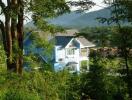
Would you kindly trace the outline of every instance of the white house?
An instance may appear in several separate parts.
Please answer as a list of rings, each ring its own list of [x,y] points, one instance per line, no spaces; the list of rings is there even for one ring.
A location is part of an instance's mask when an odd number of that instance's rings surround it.
[[[72,72],[78,72],[82,70],[83,69],[82,66],[86,68],[84,69],[87,70],[89,69],[88,65],[89,61],[89,56],[90,48],[96,46],[90,42],[86,39],[82,37],[75,37],[74,34],[79,31],[73,30],[68,30],[64,33],[58,33],[54,36],[47,36],[47,38],[50,43],[51,40],[53,44],[54,41],[54,45],[55,43],[53,50],[53,54],[52,52],[49,58],[48,58],[44,52],[45,48],[41,47],[42,48],[32,47],[32,40],[29,38],[31,34],[31,32],[27,33],[27,35],[25,39],[24,40],[24,54],[27,55],[31,53],[31,51],[33,55],[34,54],[38,55],[41,59],[47,63],[52,63],[53,67],[54,67],[55,71],[61,70],[65,68],[70,70]],[[25,62],[25,66],[28,66],[27,62]],[[85,63],[85,67],[84,65],[83,63]],[[46,50],[45,52],[47,52]]]
[[[90,42],[86,39],[82,37],[74,37],[74,33],[76,33],[72,31],[68,31],[67,34],[57,34],[54,39],[55,39],[54,54],[54,64],[53,64],[55,71],[61,70],[65,68],[71,71],[72,72],[78,72],[84,69],[81,68],[82,62],[85,62],[86,65],[84,66],[86,67],[85,70],[88,70],[89,68],[89,56],[90,50],[89,50],[90,48],[96,46]]]

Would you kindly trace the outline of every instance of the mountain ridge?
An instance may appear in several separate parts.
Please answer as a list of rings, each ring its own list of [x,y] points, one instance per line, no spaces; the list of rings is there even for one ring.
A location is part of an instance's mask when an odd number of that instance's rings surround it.
[[[66,28],[83,29],[81,28],[89,27],[104,26],[108,26],[107,23],[102,24],[97,21],[96,18],[99,17],[103,17],[107,18],[110,17],[111,12],[110,11],[109,7],[106,7],[106,8],[95,11],[90,12],[86,13],[82,12],[83,13],[78,13],[74,11],[69,13],[66,13],[62,15],[55,18],[50,19],[48,20],[49,24],[51,24],[59,26]],[[34,27],[33,22],[34,21],[32,21],[28,23],[24,26],[27,27]]]

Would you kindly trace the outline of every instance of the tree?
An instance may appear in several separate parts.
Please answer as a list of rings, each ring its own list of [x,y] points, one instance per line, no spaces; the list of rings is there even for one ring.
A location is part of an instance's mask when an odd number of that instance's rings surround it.
[[[76,36],[83,36],[89,40],[95,43],[97,46],[102,47],[106,47],[110,46],[109,39],[111,32],[112,34],[111,28],[113,27],[87,27],[85,28],[81,30],[80,29],[80,33],[77,33]]]
[[[27,12],[31,12],[32,14],[32,18],[34,22],[34,23],[37,27],[39,29],[43,31],[49,31],[53,33],[55,30],[53,25],[49,25],[46,20],[48,18],[54,17],[64,13],[65,12],[69,11],[69,6],[67,5],[76,6],[80,6],[84,8],[88,8],[96,4],[88,0],[83,0],[76,2],[67,2],[64,0],[55,0],[57,1],[51,0],[6,0],[7,4],[6,4],[1,0],[0,1],[0,6],[1,12],[0,10],[0,15],[3,15],[5,19],[5,21],[0,20],[0,29],[2,33],[4,49],[6,53],[7,59],[7,70],[19,73],[20,74],[22,74],[23,60],[23,23],[25,16],[26,18],[25,13]]]
[[[122,57],[124,58],[125,69],[124,69],[126,74],[126,78],[127,78],[126,82],[128,86],[128,90],[129,98],[132,99],[132,94],[131,83],[131,79],[132,81],[131,76],[130,67],[128,63],[128,57],[129,59],[128,50],[132,49],[131,48],[131,45],[130,45],[132,41],[130,41],[132,40],[128,37],[131,36],[132,30],[131,32],[131,27],[127,27],[121,24],[126,23],[131,26],[132,20],[132,14],[131,10],[132,6],[132,1],[130,0],[104,0],[107,5],[108,3],[111,7],[111,17],[109,18],[101,18],[101,21],[102,23],[107,22],[109,24],[115,23],[117,26],[117,31],[119,34],[119,38],[120,42],[119,45],[115,45],[121,50]],[[128,35],[129,34],[131,35]]]
[[[0,60],[0,68],[3,68],[5,65],[5,61],[6,59],[4,49],[2,43],[0,41],[0,55],[1,53]],[[5,69],[5,68],[4,67],[4,69]]]
[[[24,36],[23,29],[23,23],[25,15],[24,16],[25,12],[32,12],[33,14],[33,19],[37,26],[38,23],[39,28],[42,29],[46,29],[46,31],[50,30],[51,28],[53,31],[53,27],[49,27],[49,26],[45,20],[44,18],[48,18],[51,17],[56,16],[63,13],[68,10],[69,10],[69,7],[66,5],[65,0],[59,1],[61,0],[55,0],[57,1],[51,0],[46,0],[48,1],[42,0],[7,0],[7,4],[6,4],[1,0],[0,1],[0,7],[1,11],[0,14],[4,16],[5,20],[5,21],[0,20],[0,29],[2,33],[2,34],[4,49],[6,53],[7,59],[6,64],[7,62],[7,69],[8,71],[12,71],[17,73],[22,74],[23,62],[23,34]]]
[[[77,11],[80,12],[88,10],[93,6],[96,5],[92,0],[80,0],[76,1],[72,1],[66,2],[71,6],[73,6],[78,7]]]

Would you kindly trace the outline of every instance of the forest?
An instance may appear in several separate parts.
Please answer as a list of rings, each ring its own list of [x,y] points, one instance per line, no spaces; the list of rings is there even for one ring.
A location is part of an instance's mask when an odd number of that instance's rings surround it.
[[[89,62],[89,71],[83,71],[79,73],[75,72],[71,73],[66,69],[61,70],[56,72],[50,63],[43,62],[38,55],[31,52],[27,55],[24,55],[24,40],[28,34],[27,33],[33,32],[31,36],[33,46],[46,48],[46,55],[51,54],[54,43],[47,41],[48,34],[54,35],[58,32],[65,32],[66,28],[65,28],[47,23],[47,19],[56,17],[61,15],[65,13],[71,13],[70,7],[78,7],[77,13],[84,12],[90,9],[97,4],[90,0],[68,1],[66,0],[0,0],[0,16],[4,17],[4,20],[0,19],[0,100],[132,100],[132,27],[132,11],[131,13],[132,5],[132,0],[104,0],[104,3],[109,6],[113,8],[109,11],[111,11],[111,15],[109,18],[99,17],[95,20],[102,24],[107,22],[108,26],[89,27],[89,26],[79,30],[79,32],[75,34],[77,37],[82,36],[91,41],[97,45],[95,47],[90,49]],[[31,17],[35,25],[35,29],[32,28],[28,29],[24,27],[24,21],[27,17],[27,20],[29,12],[33,15]],[[26,62],[30,62],[29,69],[24,68]],[[85,69],[85,62],[83,62],[81,67]],[[37,34],[38,30],[42,32],[41,36]],[[35,66],[42,67],[39,69],[34,69]],[[123,23],[127,23],[127,25],[121,24]],[[26,49],[32,49],[30,47]]]

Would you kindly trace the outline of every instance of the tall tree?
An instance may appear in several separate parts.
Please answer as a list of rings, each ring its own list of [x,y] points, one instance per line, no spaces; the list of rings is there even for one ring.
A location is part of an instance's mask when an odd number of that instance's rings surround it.
[[[0,20],[0,29],[2,33],[3,43],[7,58],[7,70],[12,71],[17,73],[22,74],[23,62],[23,23],[25,15],[25,11],[32,12],[34,17],[33,16],[33,20],[35,20],[35,22],[45,22],[38,26],[46,26],[40,28],[46,28],[47,24],[45,20],[41,19],[45,17],[46,18],[56,16],[63,13],[68,10],[69,10],[69,7],[66,5],[65,0],[59,1],[61,0],[55,0],[57,1],[51,0],[46,0],[48,1],[42,0],[6,0],[7,4],[1,0],[0,1],[0,9],[1,9],[0,13],[1,17],[3,15],[5,19],[5,21]]]
[[[25,13],[27,12],[31,12],[32,14],[32,19],[34,20],[34,24],[37,25],[37,28],[42,30],[44,31],[48,31],[55,32],[54,27],[48,24],[46,20],[44,20],[50,17],[54,17],[64,13],[64,12],[69,11],[69,6],[80,6],[87,9],[93,5],[95,5],[95,3],[94,3],[89,0],[81,0],[77,2],[67,2],[64,0],[0,0],[0,6],[1,12],[0,10],[0,15],[3,15],[5,19],[5,21],[0,20],[0,29],[2,33],[4,49],[6,53],[7,59],[7,70],[16,72],[20,74],[22,74],[23,62],[23,22],[25,17]],[[7,3],[6,5],[3,1],[6,1]]]
[[[131,36],[132,30],[131,32],[131,27],[130,27],[132,23],[132,11],[131,13],[132,5],[132,1],[130,0],[104,0],[107,5],[108,3],[111,7],[111,17],[109,18],[101,18],[101,21],[102,23],[107,22],[108,24],[115,23],[117,26],[117,32],[121,35],[119,36],[120,38],[120,42],[117,46],[121,51],[122,56],[124,59],[126,79],[127,77],[126,82],[128,86],[128,91],[130,99],[132,99],[132,95],[131,82],[132,84],[131,80],[132,80],[131,76],[130,67],[128,63],[129,53],[128,53],[131,48],[130,42],[131,41],[127,39],[131,39],[128,37]],[[126,23],[130,26],[128,27],[124,27],[124,23]],[[131,35],[128,35],[129,34]]]

